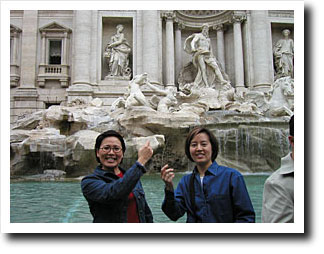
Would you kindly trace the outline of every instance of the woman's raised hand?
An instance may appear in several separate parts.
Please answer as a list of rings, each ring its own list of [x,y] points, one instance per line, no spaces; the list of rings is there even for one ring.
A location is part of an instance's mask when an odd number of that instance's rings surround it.
[[[173,183],[172,181],[175,175],[174,174],[174,169],[169,167],[167,163],[166,165],[162,167],[161,172],[161,179],[164,181],[166,189],[172,191],[173,191]]]
[[[153,154],[153,150],[151,146],[150,145],[150,141],[148,140],[145,145],[140,148],[138,152],[138,162],[140,162],[143,166],[149,161]]]

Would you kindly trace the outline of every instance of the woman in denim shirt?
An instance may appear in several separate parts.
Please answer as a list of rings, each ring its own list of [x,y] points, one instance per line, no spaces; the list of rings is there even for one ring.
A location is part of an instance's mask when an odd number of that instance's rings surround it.
[[[99,135],[96,140],[95,149],[96,158],[99,163],[93,174],[91,174],[82,179],[81,186],[83,194],[88,202],[91,213],[93,217],[93,222],[105,223],[142,222],[140,223],[153,222],[153,217],[150,209],[145,199],[144,191],[139,178],[147,171],[144,166],[154,153],[148,141],[138,152],[138,159],[131,168],[126,171],[119,166],[122,161],[126,149],[124,139],[117,131],[109,130]]]
[[[196,165],[192,174],[183,176],[174,192],[172,180],[174,177],[174,169],[170,168],[166,164],[161,170],[161,177],[165,184],[165,197],[162,206],[162,210],[171,220],[176,221],[187,212],[187,222],[218,223],[251,222],[255,222],[255,214],[243,177],[237,170],[219,165],[215,162],[218,152],[218,143],[214,135],[207,128],[196,127],[188,134],[185,145],[185,152],[189,160],[193,161]]]

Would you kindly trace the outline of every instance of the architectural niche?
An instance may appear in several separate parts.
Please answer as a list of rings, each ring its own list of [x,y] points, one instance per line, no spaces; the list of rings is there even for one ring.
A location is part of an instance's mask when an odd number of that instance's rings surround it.
[[[174,11],[175,19],[175,23],[180,23],[183,27],[184,28],[190,28],[196,30],[196,29],[200,30],[202,24],[207,23],[213,26],[223,25],[227,24],[228,26],[231,22],[233,15],[237,15],[239,11],[225,10],[177,10],[179,11]],[[244,13],[240,14],[244,15]]]
[[[10,50],[11,48],[10,55],[10,83],[11,87],[15,87],[18,86],[20,78],[20,71],[19,56],[18,52],[20,43],[21,33],[22,30],[16,26],[10,25]]]
[[[71,29],[65,27],[55,22],[49,24],[39,29],[41,36],[41,61],[39,65],[39,69],[37,78],[37,82],[39,87],[44,87],[47,80],[58,80],[63,88],[69,86],[70,75],[69,54],[69,43],[70,39]]]

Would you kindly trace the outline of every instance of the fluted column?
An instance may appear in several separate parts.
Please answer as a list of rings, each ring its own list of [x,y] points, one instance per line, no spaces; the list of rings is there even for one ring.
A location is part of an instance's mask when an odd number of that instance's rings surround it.
[[[222,24],[220,25],[216,25],[214,29],[216,29],[217,37],[217,49],[216,47],[217,53],[217,59],[220,63],[222,67],[222,68],[225,72],[225,55],[224,38],[224,28]]]
[[[92,22],[91,15],[91,11],[87,10],[75,10],[75,22],[74,45],[74,65],[73,63],[74,71],[74,80],[73,84],[90,84],[90,75],[89,71],[90,67],[89,65],[90,61],[91,43],[91,26]]]
[[[173,24],[173,20],[175,16],[173,12],[165,12],[163,15],[166,21],[166,84],[169,85],[174,85],[174,74],[175,76],[174,67],[174,37]]]
[[[251,29],[253,53],[253,57],[254,79],[253,86],[256,88],[265,89],[269,88],[274,79],[273,60],[272,52],[271,33],[271,29],[269,21],[267,20],[268,14],[266,10],[252,10],[251,13]]]
[[[177,80],[179,76],[182,66],[182,50],[183,50],[181,38],[181,30],[183,27],[183,25],[179,23],[177,23],[175,30],[175,83],[177,83]]]
[[[143,47],[143,67],[142,71],[148,73],[149,79],[155,81],[162,81],[159,74],[161,70],[159,66],[159,47],[160,43],[158,37],[159,20],[160,18],[157,10],[144,10],[143,13],[143,39],[142,43]]]
[[[244,17],[240,16],[233,16],[233,20],[234,38],[234,53],[235,73],[235,85],[236,89],[239,89],[244,87],[244,68],[243,53],[242,34],[241,27],[241,23],[244,19]]]

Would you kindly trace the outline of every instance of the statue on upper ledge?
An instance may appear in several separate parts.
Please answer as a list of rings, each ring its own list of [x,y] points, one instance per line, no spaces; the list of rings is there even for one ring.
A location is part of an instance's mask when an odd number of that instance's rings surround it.
[[[202,24],[202,33],[195,33],[189,36],[185,41],[184,49],[187,53],[192,55],[192,62],[194,66],[198,71],[194,81],[195,87],[214,87],[214,82],[216,78],[219,81],[221,85],[228,84],[230,82],[226,80],[218,64],[215,56],[213,55],[211,47],[211,42],[209,36],[209,24]]]
[[[294,64],[293,65],[294,49],[294,44],[293,40],[289,38],[290,33],[290,29],[284,29],[282,32],[284,38],[279,40],[278,41],[275,45],[273,50],[274,54],[276,71],[276,78],[286,77],[290,77],[293,78]]]
[[[131,47],[127,41],[125,37],[123,32],[124,26],[119,23],[116,27],[117,33],[112,36],[110,41],[105,48],[104,57],[106,60],[108,67],[108,75],[105,79],[113,78],[116,77],[129,80],[131,75],[131,70],[129,66],[129,55],[131,51]]]

